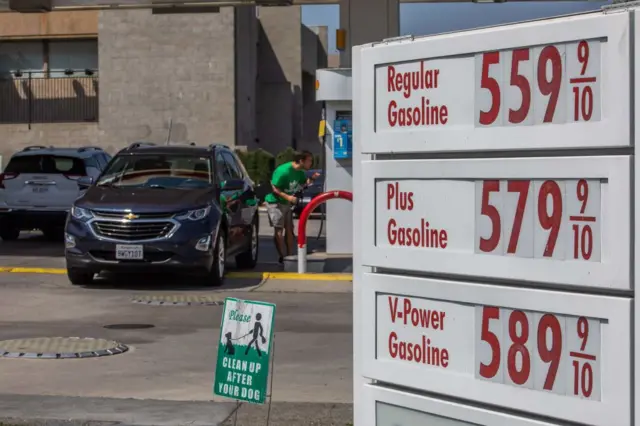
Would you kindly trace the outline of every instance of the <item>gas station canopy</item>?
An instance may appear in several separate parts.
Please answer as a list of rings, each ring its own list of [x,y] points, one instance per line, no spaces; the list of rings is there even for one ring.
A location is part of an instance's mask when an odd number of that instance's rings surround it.
[[[271,6],[284,6],[318,4],[338,4],[341,0],[0,0],[0,10],[9,9],[20,12],[48,12],[58,10],[117,9],[129,9],[171,7],[233,6],[246,5]],[[400,0],[407,3],[466,3],[473,2],[499,3],[507,0]],[[509,0],[513,1],[528,1],[526,0]]]

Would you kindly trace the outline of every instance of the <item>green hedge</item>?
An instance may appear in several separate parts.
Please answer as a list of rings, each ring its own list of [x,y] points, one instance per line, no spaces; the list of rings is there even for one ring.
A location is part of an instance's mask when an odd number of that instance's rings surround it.
[[[239,151],[237,152],[252,180],[257,184],[266,183],[270,181],[272,173],[275,168],[275,159],[273,155],[266,151],[261,149],[255,150],[257,151],[243,152]]]
[[[251,178],[257,185],[269,183],[272,174],[276,167],[287,162],[293,161],[296,152],[293,148],[288,148],[275,156],[264,150],[260,149],[253,151],[246,152],[238,151],[237,152]],[[314,159],[313,168],[322,168],[321,159],[321,155],[314,155]]]

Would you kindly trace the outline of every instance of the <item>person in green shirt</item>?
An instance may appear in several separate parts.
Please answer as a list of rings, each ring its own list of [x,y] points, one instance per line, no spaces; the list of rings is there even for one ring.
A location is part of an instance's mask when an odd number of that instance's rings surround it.
[[[318,177],[320,173],[315,173],[311,178],[307,179],[306,171],[313,166],[313,154],[307,150],[296,154],[293,161],[278,166],[273,173],[271,181],[272,191],[265,197],[270,225],[274,228],[274,242],[279,254],[279,262],[283,263],[284,256],[292,254],[294,243],[292,206],[297,200],[294,194],[303,188],[305,184],[309,183]],[[285,242],[285,232],[286,234],[286,245]]]

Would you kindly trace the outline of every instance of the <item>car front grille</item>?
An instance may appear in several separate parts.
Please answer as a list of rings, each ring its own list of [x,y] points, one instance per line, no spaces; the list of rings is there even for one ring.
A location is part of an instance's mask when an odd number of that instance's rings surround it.
[[[128,222],[110,221],[103,221],[97,220],[92,223],[93,231],[99,236],[122,241],[139,241],[166,237],[173,229],[176,225],[172,222],[166,221],[148,221],[142,222],[132,221]]]
[[[93,212],[96,217],[101,218],[115,219],[124,220],[128,219],[129,212],[124,212],[102,211],[94,210]],[[170,219],[176,213],[170,213],[163,212],[159,213],[134,213],[137,219]]]

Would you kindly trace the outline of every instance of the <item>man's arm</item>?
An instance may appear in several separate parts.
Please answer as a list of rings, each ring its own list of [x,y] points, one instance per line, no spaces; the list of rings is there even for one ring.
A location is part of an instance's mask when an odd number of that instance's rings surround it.
[[[317,172],[315,172],[312,176],[307,179],[307,185],[309,185],[314,182],[317,178],[321,176],[321,174]]]
[[[290,202],[296,201],[294,196],[287,194],[279,189],[272,183],[271,185],[273,191],[275,195]]]
[[[271,182],[272,190],[275,195],[292,203],[296,201],[295,197],[287,194],[279,188],[282,187],[282,176],[275,172]]]

